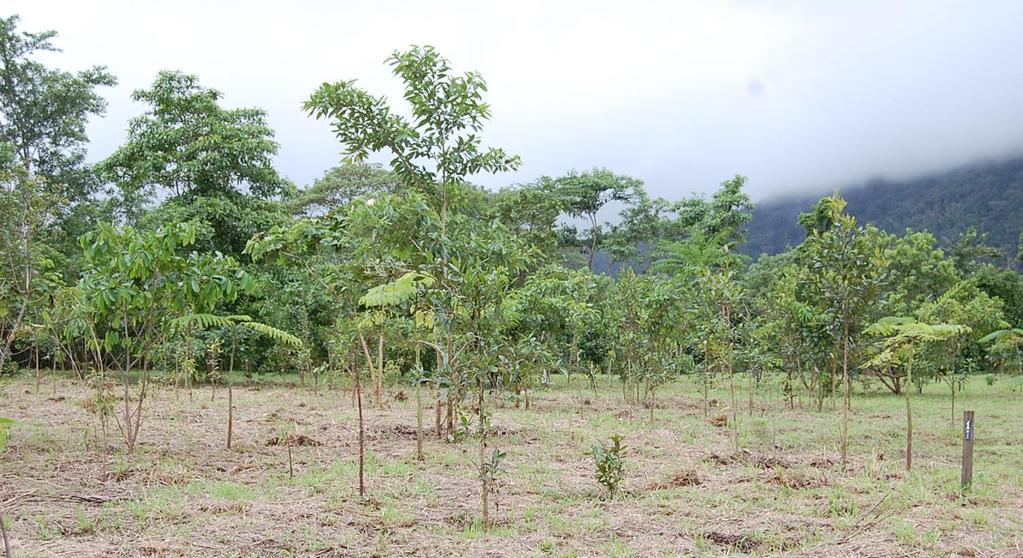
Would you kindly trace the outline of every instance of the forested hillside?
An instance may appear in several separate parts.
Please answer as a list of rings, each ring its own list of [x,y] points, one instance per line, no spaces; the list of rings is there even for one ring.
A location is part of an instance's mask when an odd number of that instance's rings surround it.
[[[978,163],[945,172],[903,181],[877,180],[858,186],[840,189],[848,204],[848,211],[865,224],[870,223],[892,233],[903,233],[907,228],[930,231],[943,245],[948,246],[962,233],[973,226],[988,236],[988,242],[1011,256],[1017,253],[1020,233],[1023,228],[1023,156],[1004,161]],[[804,232],[796,220],[799,214],[807,211],[822,196],[831,192],[822,191],[796,196],[766,200],[756,205],[749,228],[748,240],[741,250],[750,255],[781,252],[789,245],[797,245],[802,241]]]

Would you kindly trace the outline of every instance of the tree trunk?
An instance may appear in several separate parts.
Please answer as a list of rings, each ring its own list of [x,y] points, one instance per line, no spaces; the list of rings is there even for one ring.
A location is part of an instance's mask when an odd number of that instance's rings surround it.
[[[226,446],[229,451],[232,445],[233,425],[233,375],[235,351],[235,342],[232,340],[231,354],[229,359],[228,382],[228,414],[227,435]]]
[[[490,517],[490,484],[492,472],[488,470],[486,462],[487,437],[488,431],[485,407],[485,393],[482,379],[477,379],[478,397],[479,431],[480,438],[479,449],[479,456],[478,454],[481,482],[481,499],[483,522],[484,529],[489,529],[491,524]]]
[[[737,418],[737,405],[735,393],[735,389],[734,374],[731,354],[729,353],[727,363],[730,382],[731,410],[731,415],[733,431],[733,438],[734,446],[736,453],[739,449]]]
[[[423,450],[423,408],[421,392],[421,383],[420,378],[416,378],[415,390],[416,406],[416,418],[417,422],[416,437],[416,445],[417,461],[425,461]],[[422,368],[421,361],[420,347],[417,343],[415,351],[416,353],[416,359],[417,375],[421,372]]]
[[[843,332],[843,377],[845,385],[845,396],[842,429],[842,442],[841,446],[842,460],[842,465],[844,470],[848,470],[848,433],[849,415],[851,403],[851,386],[848,369],[849,342],[848,344],[849,325],[845,324]]]
[[[356,397],[358,414],[358,425],[359,429],[358,438],[359,453],[358,462],[359,488],[359,492],[360,498],[365,498],[364,470],[365,452],[364,420],[363,413],[361,385],[358,368],[354,366],[354,380]]]
[[[378,342],[378,352],[377,373],[378,371],[375,387],[376,406],[382,408],[384,404],[383,401],[382,386],[384,379],[384,336],[380,334]]]
[[[749,383],[748,406],[748,413],[749,417],[753,418],[754,394],[755,384],[755,380],[753,372],[748,370],[749,378]]]
[[[590,215],[591,227],[591,242],[588,257],[588,269],[591,273],[593,270],[593,261],[598,241],[598,227],[596,219],[596,213]]]
[[[956,383],[954,377],[954,371],[950,382],[951,392],[951,416],[953,428],[953,430],[956,426],[955,400],[956,388]]]
[[[912,422],[911,399],[912,389],[906,388],[905,393],[907,426],[906,437],[906,468],[908,472],[912,467],[912,452],[913,430]],[[907,364],[907,384],[912,384],[912,373],[913,361],[911,356]]]
[[[2,512],[0,512],[0,536],[3,540],[4,549],[5,553],[5,558],[13,558],[13,555],[10,546]]]

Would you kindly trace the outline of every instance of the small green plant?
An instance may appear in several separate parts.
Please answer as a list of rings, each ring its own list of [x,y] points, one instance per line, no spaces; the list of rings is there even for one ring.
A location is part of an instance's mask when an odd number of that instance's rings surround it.
[[[617,494],[624,477],[626,448],[622,443],[623,437],[617,434],[610,437],[610,445],[595,444],[589,453],[593,456],[596,468],[596,479],[606,490],[609,499],[613,499]]]
[[[995,374],[987,374],[985,378],[985,381],[987,386],[991,386],[995,385],[997,378]]]
[[[6,446],[11,428],[13,427],[14,422],[11,418],[0,417],[0,451],[3,451]]]

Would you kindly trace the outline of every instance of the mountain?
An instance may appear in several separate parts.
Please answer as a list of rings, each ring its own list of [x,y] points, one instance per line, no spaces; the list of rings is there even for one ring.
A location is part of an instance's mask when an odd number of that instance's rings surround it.
[[[1017,254],[1020,234],[1023,229],[1023,156],[1012,159],[977,163],[944,172],[906,180],[897,181],[881,179],[839,190],[848,202],[847,211],[864,224],[869,223],[893,233],[902,233],[908,228],[929,231],[946,247],[971,226],[988,235],[988,243],[1011,255]],[[832,192],[823,192],[769,199],[758,204],[754,210],[743,252],[752,256],[763,253],[774,254],[802,241],[805,232],[797,223],[797,215],[808,210],[818,199]]]

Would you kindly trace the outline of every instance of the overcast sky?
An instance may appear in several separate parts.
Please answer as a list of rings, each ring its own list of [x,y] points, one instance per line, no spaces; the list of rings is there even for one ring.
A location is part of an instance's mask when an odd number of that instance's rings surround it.
[[[598,165],[643,179],[652,193],[674,199],[695,191],[707,192],[737,172],[748,176],[754,198],[797,189],[826,190],[880,176],[896,178],[1023,152],[1023,1],[692,2],[416,1],[160,1],[5,0],[2,12],[21,14],[23,31],[55,29],[64,52],[45,60],[68,70],[106,64],[121,83],[104,93],[111,103],[106,116],[90,124],[92,160],[102,159],[124,140],[127,120],[144,109],[129,99],[131,90],[148,86],[161,68],[199,74],[203,84],[224,91],[226,105],[265,108],[280,143],[279,169],[295,182],[305,185],[338,161],[341,149],[324,122],[307,118],[299,106],[321,82],[356,78],[367,90],[400,100],[400,88],[383,62],[392,50],[412,44],[433,44],[460,70],[479,70],[489,83],[493,118],[485,133],[487,142],[522,156],[524,163],[519,173],[476,179],[491,188]]]

